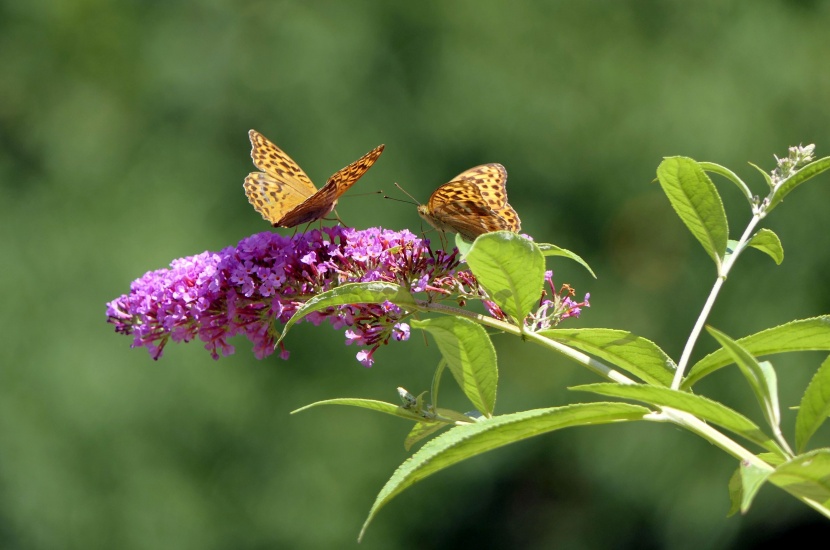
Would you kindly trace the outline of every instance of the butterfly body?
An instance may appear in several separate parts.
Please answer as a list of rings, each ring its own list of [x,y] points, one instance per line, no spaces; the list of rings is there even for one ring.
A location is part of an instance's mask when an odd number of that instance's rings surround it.
[[[356,161],[332,175],[324,186],[318,190],[305,173],[290,157],[256,130],[250,130],[249,135],[252,146],[251,154],[254,165],[262,171],[250,173],[246,178],[243,186],[248,200],[261,215],[275,227],[292,227],[322,219],[333,211],[340,196],[347,190],[372,166],[384,149],[384,145],[380,145]]]
[[[521,225],[518,215],[507,202],[506,188],[507,174],[506,170],[501,164],[493,163],[475,167],[461,173],[451,181],[439,187],[431,196],[427,203],[418,207],[418,214],[438,230],[458,233],[466,239],[473,240],[479,235],[493,231],[506,230],[519,233]]]

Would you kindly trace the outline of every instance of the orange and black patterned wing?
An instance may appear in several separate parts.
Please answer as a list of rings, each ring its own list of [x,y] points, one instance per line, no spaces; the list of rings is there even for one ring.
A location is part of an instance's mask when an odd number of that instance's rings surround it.
[[[507,172],[503,165],[496,163],[491,163],[472,168],[456,176],[453,180],[464,180],[473,183],[481,193],[481,195],[496,216],[503,220],[504,229],[518,233],[521,227],[521,223],[517,213],[508,203],[506,190]]]
[[[493,231],[506,230],[517,232],[521,228],[518,216],[507,202],[505,185],[507,174],[503,166],[499,164],[489,164],[473,168],[460,174],[450,182],[439,187],[431,196],[427,204],[418,208],[419,214],[438,230],[457,232],[467,239],[472,240],[479,235]]]
[[[256,130],[249,130],[249,136],[252,147],[251,155],[253,162],[262,172],[252,172],[247,176],[243,185],[248,200],[261,215],[274,226],[285,226],[283,219],[287,213],[316,193],[317,189],[302,169],[285,153]]]
[[[285,214],[280,225],[290,227],[317,220],[323,218],[333,210],[340,196],[344,193],[361,178],[376,161],[383,151],[385,145],[380,145],[356,161],[343,168],[331,176],[323,187],[314,194]]]

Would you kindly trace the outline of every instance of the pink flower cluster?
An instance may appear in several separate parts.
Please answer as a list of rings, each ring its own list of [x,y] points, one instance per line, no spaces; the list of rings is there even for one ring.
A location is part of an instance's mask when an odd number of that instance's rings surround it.
[[[263,358],[273,353],[279,332],[273,321],[286,322],[307,299],[346,282],[381,281],[397,283],[415,292],[448,293],[458,262],[455,255],[431,250],[428,243],[407,231],[396,232],[374,228],[360,231],[337,226],[286,237],[270,232],[259,233],[217,253],[208,252],[172,261],[170,268],[149,272],[132,283],[130,292],[107,304],[108,322],[113,323],[118,333],[134,335],[133,347],[146,346],[153,358],[158,359],[168,341],[187,342],[199,337],[215,358],[235,352],[227,340],[234,335],[243,334],[253,343],[255,356]],[[310,314],[304,319],[315,324],[328,321],[337,329],[348,325],[347,342],[370,348],[359,353],[358,358],[367,366],[372,364],[372,352],[391,338],[402,340],[409,338],[409,326],[400,321],[406,314],[393,303],[342,306]],[[287,359],[288,353],[283,347],[280,356]]]
[[[310,298],[345,283],[379,281],[395,283],[432,301],[453,297],[461,301],[468,298],[481,300],[494,317],[505,318],[498,306],[490,300],[469,271],[459,269],[458,252],[433,251],[428,242],[405,230],[398,232],[376,228],[358,230],[334,226],[286,237],[270,232],[255,234],[217,253],[208,252],[172,261],[170,268],[149,272],[131,284],[130,292],[106,304],[108,322],[114,324],[116,332],[133,336],[132,347],[146,347],[154,359],[158,359],[169,341],[184,343],[199,338],[215,358],[233,353],[229,338],[241,334],[253,343],[256,357],[263,358],[273,353],[280,330],[274,321],[285,323]],[[318,325],[326,320],[336,329],[345,328],[347,343],[363,347],[356,356],[366,366],[372,366],[374,351],[391,340],[408,340],[410,332],[405,320],[410,313],[387,301],[382,304],[356,304],[333,307],[310,314],[302,319]],[[552,305],[542,299],[544,314],[530,324],[545,324]],[[280,345],[281,357],[287,360],[288,352]],[[579,314],[576,307],[570,314]]]

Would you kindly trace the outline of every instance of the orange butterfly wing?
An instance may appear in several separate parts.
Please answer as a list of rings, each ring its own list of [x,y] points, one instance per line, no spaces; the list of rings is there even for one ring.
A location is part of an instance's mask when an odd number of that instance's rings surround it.
[[[502,165],[494,163],[475,167],[459,174],[451,181],[439,187],[431,196],[427,204],[419,206],[418,213],[438,230],[456,232],[472,241],[479,235],[492,231],[505,230],[516,232],[520,230],[520,220],[514,209],[507,202],[506,187],[507,173]]]
[[[249,135],[252,146],[251,154],[254,164],[263,172],[252,172],[246,177],[243,187],[250,203],[261,215],[275,227],[291,227],[323,218],[333,210],[338,198],[362,176],[375,162],[383,150],[384,146],[379,146],[348,166],[335,173],[320,190],[317,190],[305,172],[285,153],[256,130],[250,130]]]
[[[279,226],[291,227],[323,218],[333,210],[340,196],[359,180],[376,161],[383,151],[385,145],[380,145],[356,161],[343,168],[331,176],[323,187],[313,195],[284,215]]]

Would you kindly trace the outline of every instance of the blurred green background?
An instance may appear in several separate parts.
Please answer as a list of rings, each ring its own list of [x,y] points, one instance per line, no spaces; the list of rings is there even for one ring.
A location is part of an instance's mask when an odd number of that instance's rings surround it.
[[[730,166],[764,195],[766,188],[747,160],[770,170],[789,145],[816,143],[819,158],[830,152],[830,2],[680,2],[345,2],[32,0],[0,3],[0,206],[3,301],[0,382],[0,547],[16,549],[90,548],[165,549],[355,548],[357,532],[380,487],[404,458],[405,422],[355,409],[317,409],[292,417],[288,412],[312,401],[347,395],[394,401],[399,384],[416,393],[427,388],[439,354],[418,335],[378,351],[373,369],[361,367],[340,331],[301,325],[289,335],[290,361],[253,359],[249,342],[237,339],[237,354],[214,362],[200,344],[170,345],[157,363],[105,323],[105,303],[128,290],[130,281],[177,258],[223,247],[269,227],[247,203],[240,184],[251,167],[247,130],[255,127],[287,151],[317,183],[381,142],[387,151],[337,209],[350,226],[421,230],[415,207],[359,193],[380,189],[397,196],[393,181],[424,201],[433,189],[474,164],[501,162],[509,171],[510,202],[521,215],[525,232],[580,253],[600,275],[593,281],[578,265],[555,259],[556,280],[592,294],[592,306],[574,325],[627,329],[655,341],[676,359],[714,278],[714,269],[652,181],[662,156],[684,155]],[[764,488],[748,516],[728,518],[727,482],[736,462],[696,437],[666,425],[637,424],[564,431],[499,450],[433,476],[400,496],[379,514],[360,548],[727,548],[757,548],[809,533],[828,535],[827,521],[775,488]],[[763,254],[747,253],[730,277],[710,322],[733,337],[830,310],[830,239],[827,234],[828,175],[788,197],[766,224],[782,237],[787,260],[778,268]],[[501,368],[500,413],[592,399],[564,388],[598,380],[585,370],[508,337],[495,337]],[[784,407],[795,406],[822,353],[776,358]],[[724,369],[696,388],[761,420],[748,389],[733,369]],[[718,180],[736,238],[749,218],[746,205],[733,186]],[[695,357],[715,348],[704,335]],[[794,412],[786,410],[785,431],[791,436]],[[445,389],[447,405],[467,406]],[[826,427],[815,444],[830,443]]]

